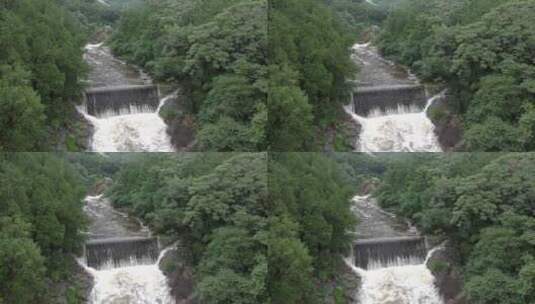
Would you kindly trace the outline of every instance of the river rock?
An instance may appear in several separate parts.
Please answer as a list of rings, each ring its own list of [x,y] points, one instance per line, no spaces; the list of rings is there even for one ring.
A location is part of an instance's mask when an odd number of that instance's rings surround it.
[[[329,304],[334,304],[339,303],[337,297],[343,297],[344,301],[343,303],[355,304],[359,304],[358,297],[358,292],[361,287],[361,278],[355,273],[345,263],[341,263],[338,269],[335,279],[323,282],[321,288],[326,291],[326,297],[324,303]],[[341,289],[342,293],[340,295],[339,293]]]
[[[169,135],[172,143],[176,150],[181,151],[191,151],[195,143],[195,120],[184,108],[185,98],[179,91],[177,97],[171,98],[166,101],[165,105],[163,105],[160,111],[160,115],[169,127],[166,129]]]
[[[331,126],[327,127],[324,132],[325,142],[323,150],[327,152],[339,151],[355,151],[358,147],[358,142],[360,133],[362,128],[360,124],[350,117],[351,116],[344,111],[340,111],[339,116],[341,120],[338,124]],[[336,142],[343,138],[342,146],[340,146],[340,142]]]
[[[100,195],[104,193],[111,185],[112,183],[112,179],[107,177],[97,181],[92,187],[89,192],[89,195],[94,196]]]
[[[184,247],[177,246],[177,249],[170,250],[161,258],[159,266],[163,273],[167,276],[172,295],[174,298],[177,304],[195,304],[199,303],[194,294],[194,288],[193,269],[190,264],[187,251]]]
[[[440,144],[444,151],[454,151],[462,149],[462,124],[459,117],[455,116],[449,109],[447,93],[445,96],[436,100],[429,108],[427,113],[435,126],[435,130],[434,130]]]
[[[443,298],[444,298],[445,304],[465,304],[467,303],[464,297],[462,289],[463,287],[463,280],[461,272],[459,268],[459,258],[454,248],[446,244],[443,249],[435,251],[433,255],[429,259],[426,265],[431,271],[435,278],[435,284]]]
[[[379,185],[380,184],[380,180],[377,178],[372,178],[364,182],[360,185],[360,188],[359,193],[362,195],[368,195],[375,191]]]
[[[47,286],[48,296],[47,294],[48,303],[65,304],[72,303],[71,301],[75,300],[79,303],[88,303],[89,299],[94,283],[93,277],[82,268],[73,258],[64,259],[71,269],[69,272],[69,277],[58,281],[49,280],[46,282]]]
[[[361,278],[346,265],[344,263],[344,269],[341,275],[344,289],[344,297],[348,303],[355,304],[359,304],[358,295],[358,291],[361,287]]]

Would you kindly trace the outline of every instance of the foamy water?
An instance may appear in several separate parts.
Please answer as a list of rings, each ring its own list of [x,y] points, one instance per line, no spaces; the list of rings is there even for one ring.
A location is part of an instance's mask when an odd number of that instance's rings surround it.
[[[424,264],[416,265],[397,266],[367,271],[356,267],[351,262],[346,262],[350,268],[362,278],[362,285],[358,297],[361,304],[444,304],[434,284],[434,278],[430,271]]]
[[[404,255],[391,260],[386,263],[370,259],[367,264],[368,270],[355,266],[355,256],[352,250],[350,256],[344,259],[347,266],[362,279],[362,284],[359,290],[355,291],[359,304],[443,304],[444,302],[435,285],[435,279],[431,272],[426,266],[428,261],[436,251],[442,249],[442,245],[429,251],[424,259],[416,253],[408,257]],[[396,220],[396,216],[381,209],[370,195],[362,196],[356,195],[353,199],[354,204],[352,210],[359,217],[359,224],[355,227],[362,239],[371,238],[382,238],[420,235],[411,225],[402,225]]]
[[[108,118],[97,118],[86,113],[81,113],[94,125],[94,132],[92,140],[92,151],[99,152],[170,152],[174,151],[167,130],[167,126],[157,113],[141,113],[110,117]]]
[[[393,111],[389,113],[373,112],[367,117],[357,115],[353,110],[352,105],[345,106],[344,109],[355,121],[361,125],[361,131],[358,143],[358,151],[370,153],[375,152],[441,152],[442,150],[435,133],[435,126],[427,116],[427,108],[441,95],[437,95],[429,100],[425,109],[415,113],[415,109],[400,107],[397,111]]]
[[[98,270],[87,266],[85,256],[76,260],[94,279],[94,286],[90,293],[89,304],[174,304],[175,302],[171,294],[167,278],[160,269],[158,265],[167,252],[176,248],[176,243],[160,252],[157,261],[148,262],[136,259],[134,253],[129,261],[123,261],[125,265],[115,268],[117,264],[110,260]],[[87,196],[85,200],[86,204],[84,210],[91,220],[89,235],[96,239],[101,238],[143,236],[150,236],[150,230],[137,219],[134,219],[125,214],[115,210],[110,204],[109,200],[102,195],[96,196]]]
[[[158,266],[159,262],[166,252],[173,248],[169,248],[161,252],[157,263],[152,265],[141,265],[104,270],[96,270],[85,265],[82,260],[82,266],[95,278],[95,284],[91,292],[90,297],[89,304],[120,304],[124,303],[133,304],[174,304],[175,302],[170,292],[167,279]]]
[[[358,275],[362,278],[362,284],[358,294],[359,304],[443,304],[444,302],[437,289],[434,283],[435,279],[431,272],[426,266],[427,261],[438,248],[435,248],[428,253],[426,260],[423,264],[415,265],[404,265],[404,261],[400,261],[399,265],[371,270],[365,270],[354,266],[352,256],[345,259],[346,264]]]
[[[156,111],[149,111],[143,108],[138,108],[131,106],[118,116],[102,114],[97,117],[88,114],[84,106],[78,107],[78,111],[94,126],[94,132],[91,142],[91,150],[95,152],[174,152],[170,137],[167,132],[167,126],[159,114],[159,110],[169,98],[176,95],[173,93],[160,101],[160,105]],[[101,43],[97,44],[88,44],[85,48],[86,52],[85,57],[92,69],[88,80],[91,86],[100,87],[124,85],[136,85],[152,83],[150,78],[140,70],[136,69],[113,57],[109,49]]]
[[[438,95],[428,100],[426,108],[422,109],[415,106],[411,107],[400,106],[387,112],[373,111],[366,117],[355,114],[352,103],[343,108],[362,128],[356,151],[369,153],[376,152],[442,152],[441,148],[435,133],[435,127],[427,115],[427,108],[442,95]],[[363,44],[354,44],[352,58],[360,66],[359,79],[355,81],[362,87],[372,86],[405,85],[411,85],[418,84],[418,80],[414,75],[382,57],[374,46],[369,43]]]

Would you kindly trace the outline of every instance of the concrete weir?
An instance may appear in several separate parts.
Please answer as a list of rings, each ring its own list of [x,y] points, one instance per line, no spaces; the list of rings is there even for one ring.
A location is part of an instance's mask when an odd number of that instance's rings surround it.
[[[115,238],[91,240],[85,243],[84,252],[86,261],[88,266],[98,270],[103,269],[109,269],[128,266],[143,265],[153,264],[157,261],[159,253],[159,247],[157,238],[147,237],[131,237],[127,238]]]
[[[399,108],[409,109],[409,113],[414,108],[421,110],[425,107],[427,100],[425,90],[422,85],[392,85],[388,86],[384,86],[362,87],[357,89],[353,94],[353,98],[354,110],[356,114],[366,117],[374,110],[378,110],[384,113],[399,112]]]
[[[404,237],[382,238],[368,239],[355,241],[353,245],[353,253],[355,261],[355,265],[363,269],[375,269],[387,267],[407,265],[416,265],[424,263],[427,252],[427,248],[425,238],[420,236],[413,237]]]
[[[123,86],[96,88],[86,90],[85,95],[85,99],[86,109],[88,114],[99,118],[106,117],[139,113],[151,113],[156,111],[159,105],[159,93],[157,85],[131,85],[127,86]]]

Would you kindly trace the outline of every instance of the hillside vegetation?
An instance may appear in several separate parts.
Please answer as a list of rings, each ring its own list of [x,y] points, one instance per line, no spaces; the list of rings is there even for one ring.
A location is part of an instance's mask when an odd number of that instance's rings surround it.
[[[465,149],[469,151],[529,151],[535,149],[535,112],[534,108],[535,94],[534,84],[535,64],[533,60],[535,33],[535,1],[531,0],[459,0],[451,1],[405,0],[389,15],[382,27],[377,43],[382,53],[393,60],[408,66],[424,80],[445,83],[450,93],[447,110],[462,117],[465,131]]]
[[[180,84],[181,92],[184,97],[180,104],[186,111],[176,110],[165,113],[166,119],[185,120],[192,117],[197,128],[197,150],[206,151],[248,151],[265,150],[267,143],[264,129],[267,121],[267,109],[266,105],[267,91],[267,2],[263,0],[209,0],[204,1],[182,0],[166,0],[154,2],[148,2],[143,6],[126,11],[120,20],[118,28],[111,41],[112,50],[119,56],[139,65],[151,73],[156,80]]]

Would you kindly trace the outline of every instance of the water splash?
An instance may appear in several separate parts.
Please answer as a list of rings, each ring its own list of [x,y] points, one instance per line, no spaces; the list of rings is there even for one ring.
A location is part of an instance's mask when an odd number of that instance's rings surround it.
[[[97,0],[98,2],[106,6],[110,6],[111,5],[104,0]]]
[[[164,98],[161,99],[157,110],[149,113],[137,113],[139,109],[129,109],[133,114],[99,118],[88,114],[85,108],[81,106],[77,110],[95,127],[90,149],[94,152],[174,152],[167,130],[167,126],[159,114],[159,110],[169,98],[176,97],[176,92]],[[88,81],[91,87],[97,88],[99,87],[129,85],[138,85],[151,84],[152,80],[139,69],[132,67],[113,57],[109,48],[100,43],[86,45],[84,58],[91,67]]]
[[[162,250],[159,256],[157,263],[152,265],[142,265],[105,270],[98,271],[85,265],[82,260],[78,262],[95,278],[95,284],[90,296],[89,304],[115,304],[119,303],[138,304],[174,304],[175,302],[172,296],[165,276],[159,268],[159,262],[172,247]]]
[[[427,116],[427,111],[430,105],[443,95],[439,94],[428,100],[426,107],[418,112],[414,113],[415,109],[402,107],[395,111],[384,113],[377,111],[373,111],[371,115],[367,117],[360,116],[354,113],[351,103],[343,108],[354,120],[362,126],[361,133],[359,137],[358,148],[360,152],[374,153],[372,152],[441,152],[442,150],[434,131],[435,126]]]
[[[359,304],[443,304],[444,302],[439,293],[434,283],[435,279],[425,263],[416,265],[405,265],[403,260],[397,265],[389,267],[370,270],[366,270],[356,267],[353,263],[354,259],[351,256],[344,259],[347,266],[355,273],[362,278],[362,285],[358,293]],[[426,263],[434,251],[441,248],[436,248],[428,252]]]
[[[435,279],[426,265],[428,261],[436,251],[442,249],[444,245],[442,244],[427,252],[424,260],[414,257],[394,259],[388,262],[386,266],[382,263],[376,263],[372,260],[368,264],[368,270],[355,266],[356,257],[352,246],[350,255],[343,259],[347,266],[362,279],[362,284],[356,295],[359,304],[443,304],[444,302],[435,285]],[[359,214],[360,222],[357,226],[360,235],[365,235],[369,237],[382,237],[409,236],[419,233],[408,226],[399,226],[394,215],[383,210],[376,204],[374,199],[370,195],[360,196],[356,195],[353,199],[354,205],[352,211]]]
[[[163,120],[158,114],[160,109],[168,99],[175,96],[172,94],[161,100],[157,111],[152,113],[141,113],[109,117],[107,118],[98,118],[87,114],[83,107],[78,107],[78,111],[89,121],[94,125],[94,131],[91,148],[93,152],[174,152],[169,135],[167,133],[167,126]]]
[[[424,264],[392,267],[368,271],[363,270],[354,266],[346,261],[349,267],[362,278],[362,284],[358,297],[361,304],[442,304],[443,302],[434,284],[434,277]]]
[[[366,117],[355,114],[352,103],[343,108],[362,128],[357,147],[357,151],[371,153],[376,152],[442,152],[434,131],[435,127],[427,116],[427,111],[430,105],[443,94],[439,94],[428,100],[425,108],[400,106],[396,109],[385,112],[376,110]],[[418,84],[418,80],[413,74],[381,56],[375,47],[369,43],[355,44],[352,49],[353,51],[352,58],[360,67],[359,79],[354,81],[360,86],[414,85]]]
[[[90,294],[89,304],[175,304],[166,277],[159,268],[160,261],[169,251],[175,249],[177,245],[176,243],[161,251],[156,262],[145,265],[129,265],[125,267],[113,268],[111,266],[107,269],[99,270],[88,266],[84,256],[76,260],[88,273],[93,276],[95,284]],[[137,221],[114,209],[103,195],[85,197],[86,205],[84,209],[93,222],[90,228],[92,234],[99,237],[122,236],[150,236],[150,230],[140,222],[137,226]],[[141,261],[133,261],[134,264]]]

